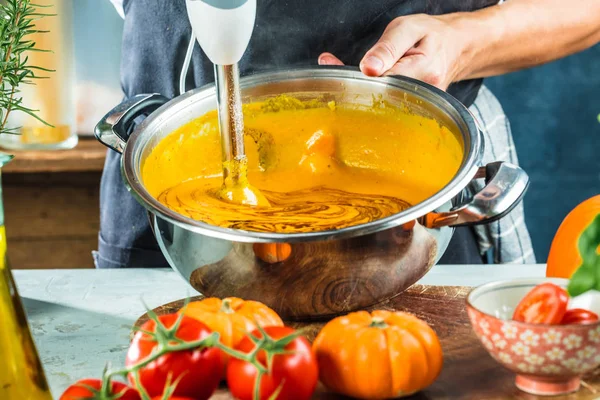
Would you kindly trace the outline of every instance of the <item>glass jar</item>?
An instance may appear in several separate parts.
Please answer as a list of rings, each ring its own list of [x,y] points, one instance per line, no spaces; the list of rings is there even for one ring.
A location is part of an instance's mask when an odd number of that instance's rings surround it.
[[[75,77],[73,27],[73,0],[35,0],[37,5],[49,7],[40,8],[40,12],[54,15],[35,20],[35,29],[48,32],[31,34],[27,38],[36,43],[35,47],[49,52],[28,52],[29,64],[53,70],[53,72],[35,72],[48,78],[34,80],[35,85],[22,85],[20,89],[25,107],[37,110],[36,114],[54,127],[49,127],[32,117],[22,112],[12,112],[9,117],[8,127],[20,127],[20,135],[0,135],[0,146],[10,149],[67,149],[75,147],[79,141],[76,131]]]

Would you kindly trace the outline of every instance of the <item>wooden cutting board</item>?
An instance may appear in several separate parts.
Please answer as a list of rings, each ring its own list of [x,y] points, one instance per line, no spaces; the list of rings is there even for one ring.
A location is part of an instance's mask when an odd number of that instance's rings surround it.
[[[585,400],[600,399],[600,369],[586,376],[579,392],[567,396],[551,397],[537,397],[519,391],[514,384],[515,375],[498,364],[485,350],[473,332],[465,308],[465,297],[471,289],[467,287],[433,286],[415,285],[399,296],[376,308],[410,312],[428,323],[437,333],[441,341],[444,354],[444,366],[441,374],[434,384],[422,392],[410,397],[410,399],[471,399],[475,400],[494,399],[530,399]],[[296,328],[302,327],[307,328],[307,337],[312,341],[323,325],[323,322],[303,323],[295,322],[288,324]],[[160,306],[154,310],[158,315],[171,313],[180,309],[183,304],[182,300]],[[314,396],[315,399],[342,399],[342,397],[328,392],[320,385]],[[226,400],[233,399],[225,388],[222,388],[212,398]],[[143,315],[136,323],[137,327],[148,319]]]

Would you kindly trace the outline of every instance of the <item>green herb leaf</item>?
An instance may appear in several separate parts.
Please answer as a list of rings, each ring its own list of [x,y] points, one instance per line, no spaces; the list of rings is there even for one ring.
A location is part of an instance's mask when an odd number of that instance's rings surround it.
[[[580,236],[578,246],[584,264],[589,264],[596,268],[600,268],[600,255],[598,255],[597,251],[600,244],[600,213],[585,230]]]
[[[595,288],[596,282],[596,278],[593,269],[588,268],[585,264],[578,268],[571,278],[567,289],[570,296],[573,297],[577,296]]]
[[[0,133],[16,133],[15,128],[6,129],[9,114],[16,110],[27,113],[47,125],[52,126],[37,116],[36,111],[22,105],[22,98],[18,89],[19,85],[33,84],[32,79],[42,78],[35,75],[34,70],[52,72],[46,68],[30,65],[27,53],[35,51],[49,51],[37,48],[35,42],[27,39],[28,35],[35,33],[46,33],[35,29],[34,21],[52,15],[39,12],[44,6],[34,4],[29,0],[0,0]]]
[[[579,238],[578,247],[583,263],[575,272],[571,278],[567,289],[570,296],[574,297],[591,290],[595,290],[600,291],[600,256],[597,251],[600,245],[600,213],[584,231]]]

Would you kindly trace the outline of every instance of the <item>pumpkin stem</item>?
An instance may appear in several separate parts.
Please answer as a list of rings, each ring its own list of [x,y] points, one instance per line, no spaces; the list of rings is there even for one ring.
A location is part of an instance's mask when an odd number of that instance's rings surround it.
[[[231,303],[229,299],[225,299],[222,301],[222,305],[219,311],[227,314],[231,314],[235,312],[234,311],[231,307]]]
[[[382,318],[378,317],[373,317],[371,323],[368,327],[383,329],[387,328],[388,326]]]

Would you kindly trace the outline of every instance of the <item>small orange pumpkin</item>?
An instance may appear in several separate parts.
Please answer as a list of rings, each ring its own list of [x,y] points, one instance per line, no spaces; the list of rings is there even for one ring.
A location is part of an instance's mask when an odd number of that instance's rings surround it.
[[[191,302],[182,310],[185,315],[200,321],[206,325],[213,331],[219,332],[221,342],[231,348],[236,347],[246,334],[255,330],[258,323],[261,327],[274,326],[283,326],[283,322],[277,313],[262,303],[255,301],[246,301],[239,298],[232,297],[222,299],[216,298],[207,298],[197,301]],[[227,365],[228,357],[223,353],[223,365]]]
[[[321,331],[313,343],[313,347],[318,361],[321,381],[331,391],[352,397],[364,399],[387,399],[410,395],[430,385],[440,373],[443,362],[442,349],[436,333],[423,321],[409,314],[401,312],[375,311],[371,313],[360,311],[336,318],[327,324]]]
[[[256,256],[263,261],[270,264],[286,261],[290,257],[292,250],[291,244],[285,243],[255,243],[253,246],[253,250]]]
[[[562,222],[556,233],[552,242],[547,262],[546,277],[570,278],[582,263],[582,259],[578,247],[579,237],[584,231],[600,213],[600,194],[583,202],[573,209]]]

